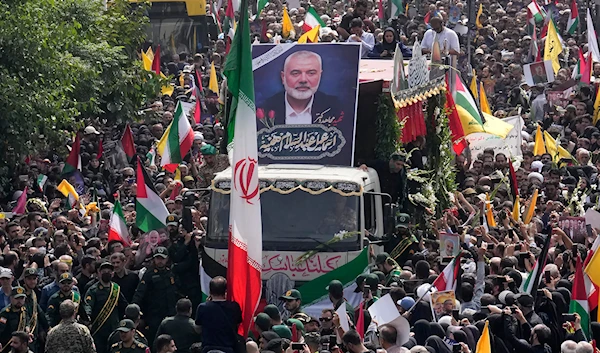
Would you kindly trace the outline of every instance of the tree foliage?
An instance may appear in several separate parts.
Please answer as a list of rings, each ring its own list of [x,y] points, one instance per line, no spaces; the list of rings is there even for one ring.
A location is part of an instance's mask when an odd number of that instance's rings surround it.
[[[99,119],[114,123],[135,119],[136,113],[145,101],[155,96],[160,90],[161,82],[156,76],[144,71],[137,52],[145,39],[145,31],[148,24],[144,5],[133,8],[127,0],[114,0],[106,11],[101,0],[0,0],[0,156],[0,177],[10,175],[14,167],[28,155],[35,155],[65,145],[65,139],[91,119]],[[6,179],[0,179],[0,184],[5,184]]]

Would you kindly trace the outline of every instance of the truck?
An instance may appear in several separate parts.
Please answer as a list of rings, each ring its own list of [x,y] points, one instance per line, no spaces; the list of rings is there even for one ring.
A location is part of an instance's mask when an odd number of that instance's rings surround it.
[[[287,291],[342,266],[356,258],[369,243],[369,239],[382,238],[394,225],[391,204],[382,205],[390,196],[381,193],[379,179],[376,171],[370,168],[366,171],[352,167],[297,164],[260,165],[258,170],[262,219],[264,298],[267,303],[278,304],[278,297]],[[212,183],[207,231],[204,247],[205,254],[223,266],[227,266],[227,253],[229,221],[229,210],[232,170],[228,168],[216,175]],[[298,261],[303,254],[314,249],[319,249],[309,261]],[[341,240],[330,242],[336,235],[346,234]]]

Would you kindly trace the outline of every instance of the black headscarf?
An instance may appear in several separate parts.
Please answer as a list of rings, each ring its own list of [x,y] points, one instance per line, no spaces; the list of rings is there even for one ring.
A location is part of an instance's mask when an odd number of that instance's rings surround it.
[[[595,342],[600,342],[600,323],[598,322],[592,322],[591,325],[591,334],[593,339],[597,341]]]
[[[466,336],[466,342],[469,347],[470,350],[473,351],[475,350],[477,341],[476,341],[472,332],[468,327],[462,327],[461,329],[464,333]]]
[[[431,347],[438,353],[452,353],[450,349],[446,343],[440,338],[436,336],[432,336],[427,339],[425,345]]]
[[[381,43],[381,52],[386,49],[389,53],[395,51],[398,40],[398,36],[396,32],[396,30],[391,27],[389,27],[384,30],[383,37],[383,39]],[[389,32],[393,33],[394,37],[393,41],[389,44],[385,39],[385,32]]]
[[[554,302],[557,312],[557,313],[560,317],[563,314],[568,313],[569,307],[566,303],[566,302],[563,296],[560,292],[556,291],[555,291],[551,293],[552,295],[552,301]]]
[[[424,345],[426,340],[429,336],[429,322],[426,320],[422,319],[417,321],[414,325],[412,330],[414,333],[414,337],[418,345]]]
[[[410,316],[409,322],[412,326],[419,320],[423,319],[428,322],[433,321],[431,308],[429,303],[424,301],[419,301],[415,306]]]
[[[430,322],[429,325],[429,336],[436,336],[442,339],[446,337],[445,331],[439,323],[435,322]]]

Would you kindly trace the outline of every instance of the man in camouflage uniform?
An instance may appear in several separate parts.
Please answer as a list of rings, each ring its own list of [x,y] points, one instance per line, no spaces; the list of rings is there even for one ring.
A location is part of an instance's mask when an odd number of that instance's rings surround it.
[[[51,329],[48,334],[45,353],[61,353],[65,352],[80,353],[96,353],[93,339],[89,330],[86,326],[77,323],[76,318],[78,305],[69,299],[65,299],[60,304],[58,311],[62,320],[59,324]]]
[[[203,157],[204,163],[199,169],[198,174],[199,172],[200,181],[199,183],[201,188],[209,187],[211,184],[215,176],[215,174],[226,169],[229,165],[229,163],[227,155],[217,154],[216,148],[209,144],[205,144],[200,150]]]
[[[128,319],[125,319],[121,321],[120,320],[117,330],[120,331],[120,342],[113,344],[110,348],[110,353],[150,353],[148,346],[134,339],[135,326],[134,322]]]
[[[109,336],[118,326],[120,317],[128,304],[124,296],[120,291],[120,287],[115,283],[111,281],[113,274],[114,267],[109,262],[105,262],[99,265],[99,280],[89,288],[85,296],[84,305],[85,312],[92,322],[90,330],[98,352],[106,352],[108,349],[107,344]]]
[[[139,283],[133,298],[133,303],[138,304],[141,308],[147,318],[146,323],[149,327],[147,337],[151,345],[157,330],[161,322],[166,317],[176,315],[175,305],[179,298],[176,292],[175,281],[174,276],[167,264],[168,260],[168,250],[163,247],[157,247],[154,252],[153,259],[153,266],[147,270]]]
[[[53,294],[48,301],[48,307],[46,313],[46,317],[50,326],[54,327],[60,322],[61,318],[59,310],[60,304],[65,300],[72,300],[79,308],[80,300],[80,294],[73,289],[73,277],[71,273],[64,273],[59,276],[59,292]]]
[[[385,252],[376,256],[375,263],[379,271],[382,271],[386,276],[384,286],[388,287],[394,282],[399,284],[400,280],[401,270],[397,263]]]

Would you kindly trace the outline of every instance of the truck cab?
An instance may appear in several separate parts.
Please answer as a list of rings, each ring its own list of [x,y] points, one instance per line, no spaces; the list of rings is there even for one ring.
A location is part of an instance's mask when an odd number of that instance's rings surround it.
[[[261,202],[263,241],[263,280],[286,281],[288,288],[292,281],[294,286],[314,279],[356,258],[365,247],[367,235],[379,238],[384,236],[384,220],[379,181],[376,171],[372,169],[365,171],[351,167],[295,164],[273,164],[259,166],[260,196]],[[206,254],[226,267],[229,220],[229,208],[232,172],[229,168],[215,175],[211,188],[210,213],[205,245]],[[297,261],[303,254],[317,248],[316,254],[308,261]],[[331,241],[336,235],[347,232],[342,241]]]

